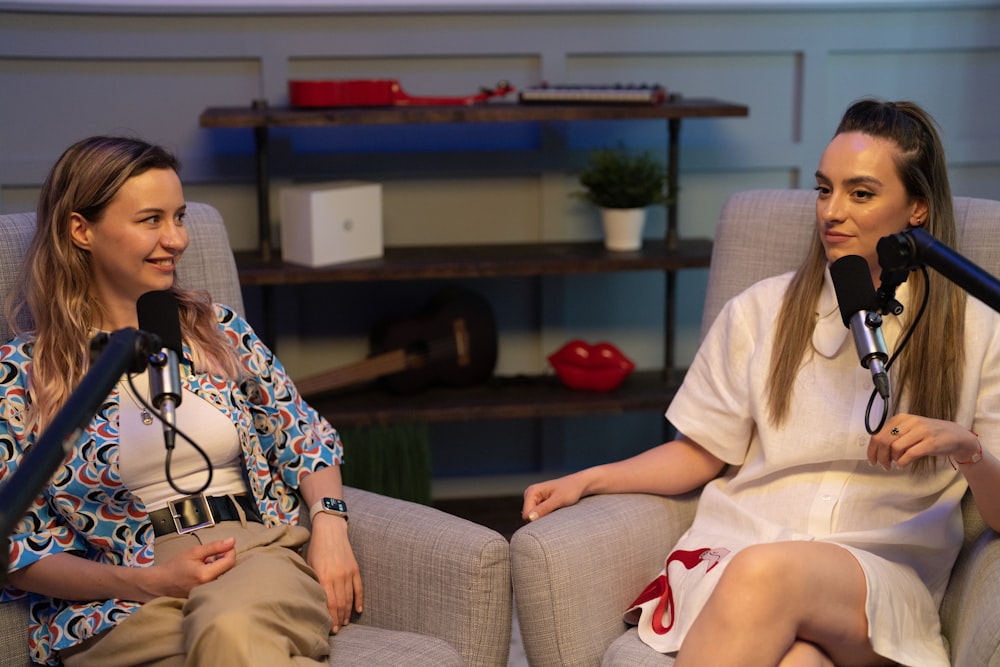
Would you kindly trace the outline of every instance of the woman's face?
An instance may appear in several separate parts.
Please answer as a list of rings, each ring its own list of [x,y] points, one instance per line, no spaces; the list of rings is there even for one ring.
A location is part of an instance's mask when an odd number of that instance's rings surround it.
[[[104,328],[119,328],[136,325],[135,305],[138,298],[148,291],[169,289],[174,283],[176,265],[190,241],[184,223],[186,207],[179,176],[171,169],[153,169],[127,180],[106,208],[100,221],[92,222],[75,213],[71,216],[71,233],[75,244],[92,255],[93,289],[114,321],[101,323]]]
[[[829,143],[821,158],[816,174],[817,191],[816,216],[821,239],[828,261],[832,262],[846,255],[860,255],[868,261],[875,285],[879,285],[881,270],[878,261],[876,247],[882,237],[897,233],[911,226],[918,226],[926,220],[927,204],[921,199],[914,199],[909,196],[898,174],[894,161],[899,149],[894,142],[856,132],[840,133]]]

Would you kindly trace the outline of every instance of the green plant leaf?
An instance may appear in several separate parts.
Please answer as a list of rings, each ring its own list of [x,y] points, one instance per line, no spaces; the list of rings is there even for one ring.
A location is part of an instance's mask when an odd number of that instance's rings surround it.
[[[593,151],[586,166],[579,174],[578,178],[585,191],[578,194],[584,199],[602,208],[640,208],[655,204],[665,203],[666,174],[663,165],[649,152],[633,155],[620,148]]]

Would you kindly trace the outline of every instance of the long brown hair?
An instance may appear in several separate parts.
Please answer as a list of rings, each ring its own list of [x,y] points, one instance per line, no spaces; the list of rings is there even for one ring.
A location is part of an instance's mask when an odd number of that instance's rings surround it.
[[[912,338],[893,365],[898,392],[893,406],[905,405],[908,412],[932,418],[953,420],[956,412],[964,354],[964,326],[965,296],[961,289],[935,272],[930,272],[928,281],[917,271],[907,278],[917,303],[929,289],[927,311],[914,330]],[[928,207],[924,229],[950,247],[956,247],[957,235],[955,217],[943,146],[933,120],[922,108],[911,102],[888,102],[866,99],[852,104],[845,113],[835,133],[856,132],[892,141],[898,148],[895,158],[897,172],[910,197],[924,199]],[[783,352],[772,356],[768,396],[771,422],[779,425],[788,419],[794,377],[804,360],[817,321],[813,312],[822,287],[827,260],[817,228],[808,255],[795,274],[784,300],[778,322],[776,348]],[[921,386],[934,387],[934,391],[916,391],[918,376]],[[914,471],[925,470],[926,460],[916,462]]]
[[[98,224],[105,211],[126,181],[151,169],[179,170],[179,161],[163,148],[133,138],[97,136],[82,140],[69,147],[56,162],[42,186],[37,208],[36,230],[24,259],[24,264],[7,305],[10,322],[17,323],[17,314],[27,310],[34,322],[34,346],[29,380],[33,406],[31,420],[43,427],[62,406],[87,371],[89,362],[89,342],[93,328],[102,321],[102,304],[90,290],[92,273],[91,254],[72,243],[70,232],[70,215],[75,212]],[[234,350],[219,331],[210,297],[204,292],[181,289],[175,285],[172,290],[178,298],[182,335],[192,349],[196,368],[235,379],[240,375]]]

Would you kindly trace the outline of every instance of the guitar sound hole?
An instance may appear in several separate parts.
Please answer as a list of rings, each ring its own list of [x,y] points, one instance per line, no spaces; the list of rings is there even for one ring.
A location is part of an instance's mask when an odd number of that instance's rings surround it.
[[[406,348],[408,360],[408,364],[412,364],[412,367],[422,367],[426,365],[429,358],[430,351],[427,341],[413,341],[408,344]]]

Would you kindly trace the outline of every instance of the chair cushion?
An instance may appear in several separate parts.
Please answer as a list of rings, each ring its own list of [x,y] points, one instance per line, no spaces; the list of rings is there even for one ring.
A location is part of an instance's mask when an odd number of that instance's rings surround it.
[[[435,637],[408,632],[388,630],[355,624],[351,624],[330,638],[331,655],[329,663],[332,667],[354,667],[361,664],[370,667],[397,667],[404,664],[464,667],[465,663],[460,655],[447,641]],[[23,647],[21,651],[11,650],[0,650],[0,667],[31,667],[27,651],[27,629],[28,625],[27,606],[23,601],[0,604],[0,648],[9,649],[19,645]]]
[[[706,331],[726,302],[759,280],[793,270],[799,265],[806,253],[815,228],[815,192],[808,190],[756,190],[734,193],[725,202],[717,224],[702,320],[702,333]],[[768,239],[767,243],[759,242],[762,237]]]
[[[0,256],[6,259],[0,262],[0,299],[6,299],[7,295],[22,269],[19,259],[23,257],[34,233],[35,225],[35,215],[31,213],[20,213],[16,214],[0,215]],[[0,340],[7,341],[12,337],[12,327],[7,320],[4,309],[0,309]],[[29,328],[32,324],[30,318],[25,313],[18,323],[23,328]],[[18,257],[18,261],[12,260]]]
[[[355,667],[362,664],[368,667],[398,667],[402,665],[432,665],[436,667],[462,667],[466,664],[459,653],[447,641],[431,636],[408,632],[389,630],[351,623],[330,639],[331,654],[329,663],[330,667]]]
[[[235,261],[223,220],[218,210],[207,204],[188,201],[185,224],[190,235],[190,244],[177,269],[179,284],[184,287],[206,289],[210,292],[214,301],[229,306],[241,316],[245,315],[241,287]]]
[[[28,610],[26,601],[19,600],[0,604],[0,667],[28,667],[32,664],[28,656]],[[20,650],[15,649],[20,646]]]
[[[637,630],[633,627],[619,637],[610,645],[601,662],[602,667],[673,667],[675,660],[673,656],[660,653],[652,649],[639,638]]]

